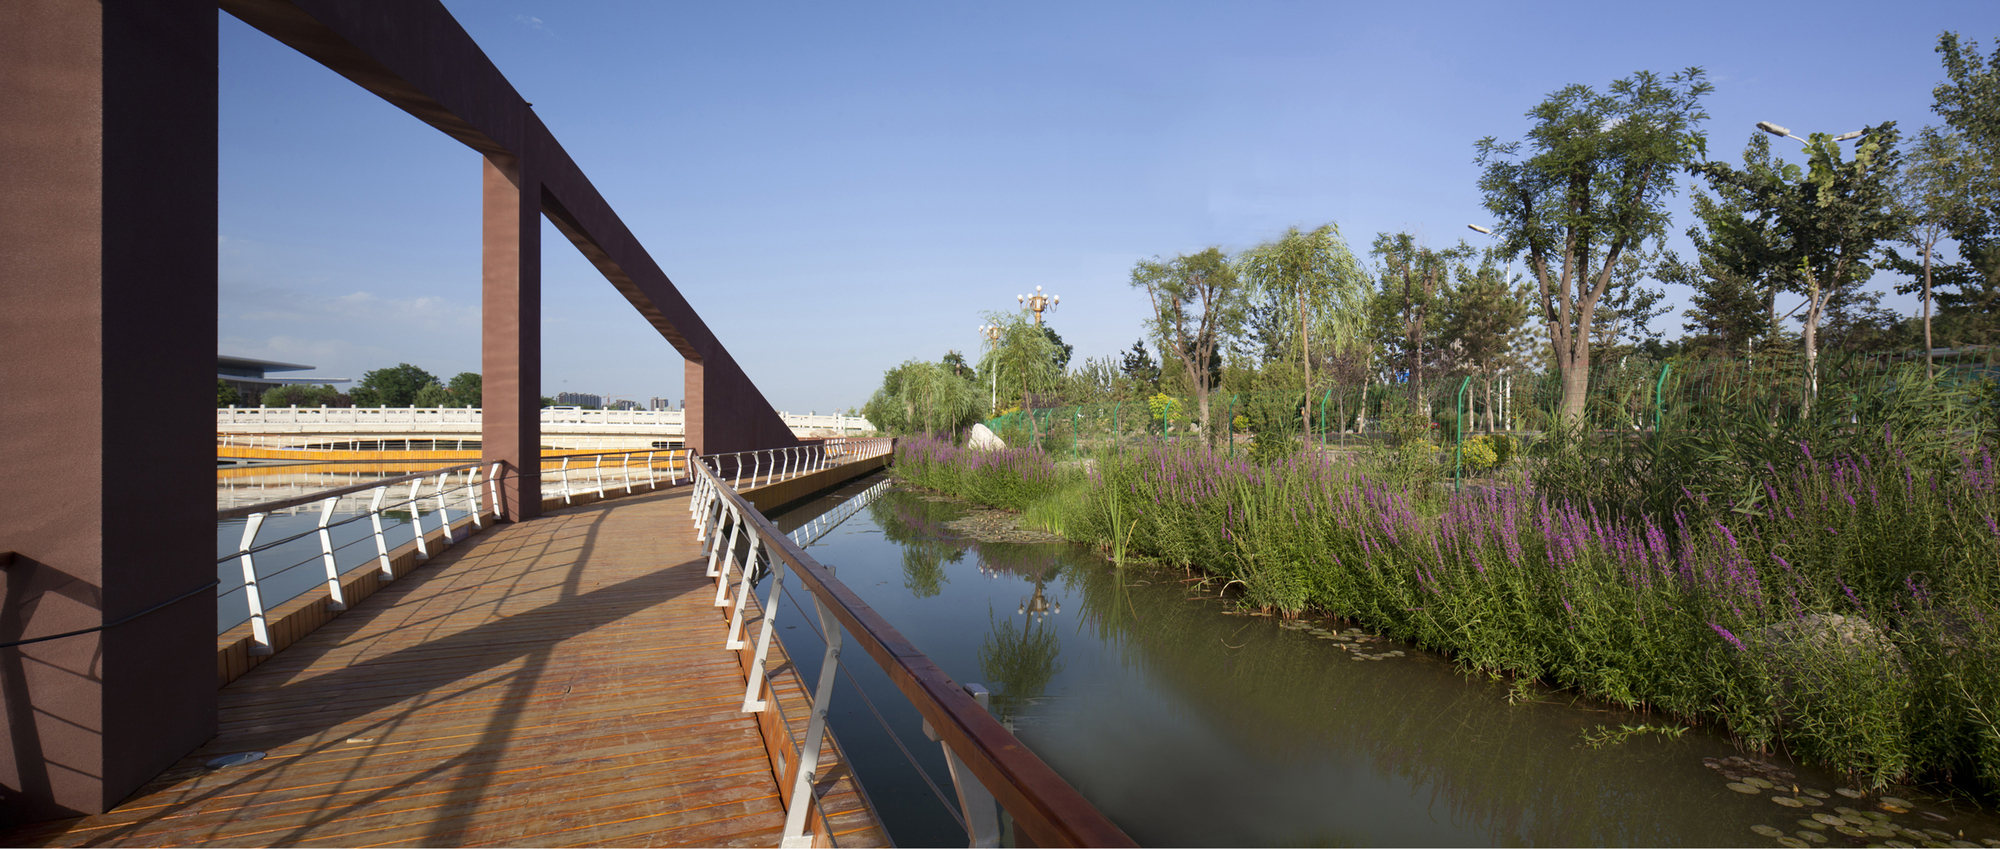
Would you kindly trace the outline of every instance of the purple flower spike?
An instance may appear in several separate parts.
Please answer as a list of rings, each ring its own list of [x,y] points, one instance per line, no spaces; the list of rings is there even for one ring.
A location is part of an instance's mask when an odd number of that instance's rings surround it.
[[[1715,632],[1726,640],[1738,651],[1745,651],[1746,649],[1744,645],[1739,638],[1727,629],[1720,625],[1710,622],[1709,625]]]

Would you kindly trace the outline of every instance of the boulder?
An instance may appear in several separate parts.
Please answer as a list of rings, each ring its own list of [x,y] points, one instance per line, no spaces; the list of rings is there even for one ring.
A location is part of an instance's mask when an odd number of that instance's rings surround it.
[[[1006,448],[1005,442],[983,423],[973,425],[968,433],[965,445],[970,449],[983,451],[998,450]]]

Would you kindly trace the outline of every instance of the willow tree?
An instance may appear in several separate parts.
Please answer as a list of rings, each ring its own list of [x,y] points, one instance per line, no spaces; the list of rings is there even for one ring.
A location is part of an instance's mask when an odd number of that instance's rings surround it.
[[[1180,364],[1194,393],[1201,427],[1205,438],[1213,441],[1216,430],[1211,426],[1210,399],[1215,377],[1209,366],[1216,358],[1218,345],[1240,332],[1246,317],[1246,290],[1235,268],[1218,248],[1211,247],[1192,255],[1181,255],[1169,260],[1140,260],[1131,273],[1131,286],[1147,291],[1155,317],[1147,323],[1163,355],[1171,354]]]
[[[1024,312],[986,313],[983,317],[992,325],[1000,329],[999,338],[991,344],[979,364],[979,381],[995,387],[993,403],[996,414],[1004,401],[1017,400],[1028,416],[1031,434],[1039,441],[1039,428],[1033,412],[1034,395],[1053,391],[1061,384],[1064,372],[1060,363],[1069,355],[1058,345],[1058,339],[1027,317]]]
[[[978,419],[978,390],[969,379],[950,367],[940,363],[910,360],[885,373],[882,385],[863,408],[863,415],[878,427],[890,433],[922,433],[945,434],[955,433]]]
[[[1580,84],[1562,88],[1526,114],[1534,123],[1525,140],[1503,144],[1490,135],[1476,143],[1476,162],[1485,168],[1479,184],[1487,209],[1496,216],[1493,230],[1509,260],[1524,254],[1538,285],[1539,303],[1562,384],[1561,414],[1567,423],[1581,422],[1587,395],[1594,311],[1608,292],[1623,254],[1662,240],[1670,219],[1662,200],[1674,192],[1677,173],[1705,156],[1705,139],[1697,127],[1707,117],[1700,100],[1713,90],[1698,67],[1664,78],[1645,71],[1613,83],[1605,93]]]
[[[1275,305],[1291,313],[1298,332],[1290,340],[1301,365],[1306,392],[1310,396],[1313,385],[1311,355],[1314,329],[1321,330],[1322,346],[1332,352],[1351,348],[1366,335],[1369,278],[1349,249],[1336,224],[1330,222],[1306,233],[1292,226],[1279,239],[1256,246],[1237,257],[1242,277]],[[1312,429],[1310,403],[1303,414],[1307,433]]]

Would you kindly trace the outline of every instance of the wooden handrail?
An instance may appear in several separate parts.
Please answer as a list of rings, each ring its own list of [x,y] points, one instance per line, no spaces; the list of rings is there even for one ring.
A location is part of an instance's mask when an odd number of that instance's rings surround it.
[[[884,618],[718,477],[712,481],[719,495],[732,500],[767,547],[783,560],[877,663],[945,743],[964,762],[1037,846],[1134,846],[1138,845],[1027,747]],[[704,464],[694,463],[705,475],[715,476]]]

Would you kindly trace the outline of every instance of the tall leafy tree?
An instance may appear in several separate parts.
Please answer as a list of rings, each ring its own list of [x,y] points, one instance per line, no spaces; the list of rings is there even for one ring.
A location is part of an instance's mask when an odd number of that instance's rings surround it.
[[[1191,255],[1181,255],[1169,260],[1141,260],[1131,273],[1131,285],[1146,291],[1155,315],[1148,325],[1160,350],[1177,360],[1195,396],[1201,428],[1212,442],[1217,430],[1211,426],[1210,395],[1217,381],[1218,346],[1241,332],[1246,314],[1247,291],[1235,268],[1220,249],[1212,247]]]
[[[976,421],[981,404],[978,390],[969,378],[943,363],[910,360],[886,372],[883,383],[863,408],[863,416],[876,426],[890,433],[919,433],[952,434]]]
[[[1000,328],[1000,337],[990,348],[979,364],[981,382],[991,382],[998,387],[1000,407],[1011,401],[1028,410],[1039,400],[1037,395],[1045,395],[1060,387],[1064,371],[1057,363],[1065,356],[1063,351],[1045,329],[1020,313],[989,313],[984,316],[991,324]]]
[[[1443,335],[1456,348],[1469,370],[1484,377],[1488,430],[1493,429],[1496,421],[1492,378],[1522,364],[1521,354],[1529,326],[1531,288],[1519,277],[1510,278],[1505,267],[1497,261],[1497,251],[1487,250],[1478,266],[1460,262],[1455,270],[1456,283],[1446,294],[1443,312]]]
[[[239,403],[239,394],[237,390],[219,377],[217,383],[217,399],[216,404],[217,408],[233,406]]]
[[[1131,349],[1122,355],[1120,366],[1121,373],[1134,387],[1140,390],[1143,396],[1148,396],[1158,391],[1161,374],[1161,366],[1152,356],[1143,339],[1135,341]]]
[[[1351,347],[1362,339],[1367,329],[1368,278],[1333,222],[1305,233],[1292,226],[1281,237],[1248,250],[1237,259],[1242,278],[1264,296],[1273,316],[1290,312],[1290,320],[1285,322],[1291,348],[1299,363],[1308,393],[1313,387],[1312,349],[1316,327],[1321,329],[1321,346],[1332,351]],[[1308,431],[1311,427],[1310,410],[1304,419]]]
[[[1801,320],[1808,393],[1817,393],[1818,332],[1834,300],[1851,298],[1873,271],[1870,261],[1879,246],[1907,230],[1896,202],[1895,179],[1900,158],[1894,121],[1863,130],[1852,159],[1844,158],[1833,136],[1816,132],[1807,137],[1807,168],[1789,162],[1774,168],[1736,169],[1724,163],[1708,163],[1698,168],[1713,184],[1730,186],[1745,193],[1748,213],[1770,224],[1781,241],[1775,253],[1776,266],[1790,272],[1789,289],[1806,297]]]
[[[1496,216],[1495,234],[1509,259],[1525,254],[1538,287],[1541,311],[1563,387],[1561,410],[1566,421],[1580,422],[1586,405],[1594,312],[1610,288],[1621,256],[1663,238],[1669,219],[1661,200],[1674,192],[1676,172],[1705,155],[1701,99],[1713,90],[1698,67],[1666,77],[1643,71],[1615,82],[1603,93],[1581,84],[1562,88],[1526,114],[1535,122],[1524,141],[1503,143],[1490,136],[1476,143],[1476,162],[1485,168],[1480,183],[1487,209]]]
[[[1660,279],[1693,289],[1684,329],[1698,335],[1699,343],[1725,354],[1742,355],[1770,339],[1778,326],[1777,295],[1789,277],[1777,255],[1781,240],[1769,220],[1750,214],[1751,199],[1741,187],[1726,182],[1711,185],[1712,194],[1696,186],[1690,201],[1696,221],[1686,232],[1696,250],[1692,261],[1684,261],[1674,252],[1668,250],[1660,268]],[[1774,171],[1779,165],[1772,156],[1769,136],[1757,133],[1743,153],[1743,171],[1753,173]]]
[[[407,363],[401,363],[392,368],[371,370],[365,373],[357,386],[350,394],[355,407],[409,407],[414,405],[418,393],[426,386],[439,383],[437,378],[424,370]]]
[[[1977,39],[1962,43],[1957,33],[1945,32],[1940,36],[1936,52],[1940,54],[1949,80],[1934,89],[1934,111],[1945,119],[1946,128],[1962,142],[1960,199],[1945,218],[1945,231],[1956,244],[1957,261],[1933,263],[1937,302],[1947,316],[1968,320],[1990,338],[2000,320],[2000,41],[1989,55],[1982,55]]]
[[[1381,265],[1380,288],[1375,294],[1373,314],[1378,342],[1405,371],[1414,401],[1422,404],[1424,376],[1434,368],[1438,345],[1440,298],[1451,283],[1453,266],[1469,248],[1461,247],[1439,251],[1422,245],[1409,233],[1377,235],[1371,251]]]
[[[450,379],[446,386],[449,396],[446,406],[465,408],[483,408],[483,379],[479,373],[462,372]]]

